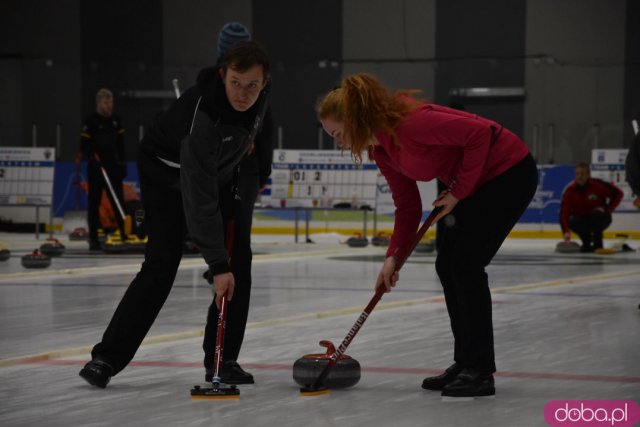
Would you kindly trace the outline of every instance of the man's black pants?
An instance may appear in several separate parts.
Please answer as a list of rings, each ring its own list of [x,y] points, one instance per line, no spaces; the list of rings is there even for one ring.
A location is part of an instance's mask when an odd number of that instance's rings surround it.
[[[102,341],[94,346],[91,356],[101,358],[114,367],[114,375],[121,371],[131,361],[145,336],[151,327],[170,292],[182,257],[183,245],[186,228],[181,194],[179,190],[179,169],[173,169],[162,166],[161,173],[156,169],[153,173],[147,172],[148,164],[159,161],[151,159],[145,155],[141,155],[138,162],[148,241],[145,248],[145,258],[140,271],[129,286],[103,335]],[[159,182],[159,176],[163,181]]]
[[[251,231],[253,211],[259,188],[259,177],[257,173],[243,173],[241,169],[238,179],[238,194],[241,200],[233,200],[233,193],[228,191],[220,191],[222,213],[225,225],[231,217],[235,217],[234,239],[231,260],[231,266],[235,281],[235,287],[233,299],[228,305],[224,345],[224,360],[237,360],[243,342],[248,315],[252,280],[251,275],[252,256],[251,243]],[[204,355],[204,366],[209,369],[213,368],[217,333],[217,322],[219,312],[214,302],[209,307],[203,343]]]
[[[595,211],[587,215],[571,215],[569,219],[569,228],[577,234],[578,234],[582,242],[583,247],[597,249],[603,247],[603,231],[612,223],[612,218],[609,213],[602,211]]]

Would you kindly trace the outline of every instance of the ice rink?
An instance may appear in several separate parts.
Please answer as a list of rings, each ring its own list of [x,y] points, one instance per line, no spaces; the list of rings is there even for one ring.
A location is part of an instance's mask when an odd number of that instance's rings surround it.
[[[185,257],[170,296],[134,361],[103,390],[90,386],[77,375],[142,261],[142,255],[93,255],[84,250],[86,244],[62,240],[68,252],[45,270],[26,270],[20,266],[20,256],[43,243],[30,236],[1,235],[0,239],[12,250],[12,258],[0,264],[0,425],[5,426],[279,426],[545,426],[544,407],[551,400],[640,400],[640,251],[610,255],[554,253],[554,240],[508,240],[488,269],[493,296],[497,366],[495,399],[444,403],[439,393],[421,390],[422,379],[452,364],[452,339],[442,293],[434,268],[435,254],[414,254],[403,268],[399,285],[392,293],[385,295],[347,351],[362,364],[362,379],[355,387],[316,397],[301,397],[292,376],[292,363],[304,354],[321,352],[318,342],[325,338],[339,344],[373,294],[373,282],[383,259],[384,247],[353,248],[318,237],[315,244],[292,244],[293,237],[255,236],[252,297],[249,324],[239,363],[257,379],[254,386],[240,386],[241,396],[238,400],[193,400],[189,393],[194,384],[204,384],[201,343],[207,307],[211,299],[211,289],[201,277],[205,264],[198,255]],[[640,242],[631,240],[630,247],[639,248]]]

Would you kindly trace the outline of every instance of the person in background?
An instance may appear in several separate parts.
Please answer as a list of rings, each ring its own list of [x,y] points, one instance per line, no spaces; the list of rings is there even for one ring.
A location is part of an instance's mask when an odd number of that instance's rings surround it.
[[[113,114],[114,97],[110,90],[103,88],[96,93],[96,111],[85,119],[81,133],[80,149],[83,158],[87,161],[88,183],[88,215],[89,237],[89,250],[102,250],[98,237],[98,229],[101,228],[99,208],[103,190],[105,191],[112,206],[122,239],[126,240],[124,220],[119,213],[116,202],[101,171],[101,165],[105,170],[120,205],[124,206],[122,182],[127,175],[124,142],[124,129],[120,117]]]
[[[251,232],[254,207],[259,190],[265,187],[271,172],[273,153],[273,121],[270,109],[267,109],[262,126],[239,165],[237,181],[237,194],[220,190],[221,195],[227,198],[226,203],[221,203],[222,213],[225,219],[233,218],[235,223],[232,259],[232,270],[236,283],[234,299],[229,305],[227,313],[224,349],[224,358],[221,369],[222,377],[227,384],[254,384],[253,375],[243,370],[237,361],[244,338],[249,309],[252,280],[251,271],[252,265]],[[206,382],[212,381],[217,332],[218,308],[214,302],[209,307],[203,342],[205,375]],[[219,59],[235,44],[251,40],[251,34],[245,26],[237,22],[229,22],[222,27],[218,35],[217,51]],[[230,188],[231,183],[224,183],[222,188]]]
[[[375,286],[388,292],[396,285],[400,275],[396,271],[397,257],[415,238],[423,210],[417,182],[438,179],[448,187],[432,203],[434,209],[441,209],[434,220],[449,216],[449,226],[445,227],[436,261],[436,270],[442,284],[454,339],[454,363],[440,376],[424,378],[423,389],[440,391],[444,398],[495,396],[494,374],[496,370],[494,350],[491,297],[486,268],[532,199],[537,187],[537,169],[526,145],[513,133],[496,122],[462,111],[419,101],[408,91],[391,93],[373,75],[355,74],[344,78],[340,87],[327,93],[318,105],[317,112],[325,130],[344,149],[349,150],[358,162],[365,151],[376,163],[389,184],[396,209],[393,235]]]
[[[233,302],[235,280],[229,264],[230,255],[225,248],[225,231],[222,208],[226,195],[220,193],[223,183],[230,183],[239,163],[248,150],[252,134],[261,121],[267,98],[265,90],[270,76],[270,62],[266,53],[256,42],[237,43],[226,52],[218,66],[201,70],[196,83],[169,106],[168,110],[156,117],[140,144],[138,163],[148,242],[145,247],[145,258],[140,271],[128,287],[100,341],[93,347],[90,360],[78,374],[90,384],[104,389],[112,377],[124,369],[132,359],[169,295],[182,258],[184,237],[187,230],[207,263],[215,291],[215,301],[219,306],[224,295]]]
[[[623,192],[613,184],[590,176],[590,166],[586,163],[578,163],[575,168],[575,179],[565,190],[563,194],[560,212],[560,223],[563,235],[563,240],[567,242],[571,240],[570,231],[575,232],[582,240],[581,252],[588,253],[603,247],[603,232],[612,222],[612,213],[622,200]]]

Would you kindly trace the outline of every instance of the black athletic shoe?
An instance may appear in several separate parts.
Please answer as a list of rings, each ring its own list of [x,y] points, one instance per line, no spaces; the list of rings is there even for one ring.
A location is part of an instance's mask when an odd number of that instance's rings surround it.
[[[456,363],[447,368],[444,373],[438,376],[428,377],[423,380],[422,387],[423,389],[437,391],[442,391],[445,386],[455,380],[457,376],[464,369]]]
[[[442,391],[442,396],[449,398],[462,398],[485,397],[495,396],[495,387],[493,375],[489,374],[485,374],[471,369],[465,369],[459,373],[455,380],[446,385]]]
[[[85,365],[83,369],[78,374],[90,384],[101,388],[105,388],[109,382],[111,377],[113,374],[113,370],[112,366],[100,359],[94,358]]]
[[[254,378],[251,374],[243,370],[239,364],[235,361],[224,361],[220,373],[222,383],[231,385],[248,384],[254,384]],[[206,369],[205,380],[207,382],[211,382],[213,378],[214,370],[212,369]]]

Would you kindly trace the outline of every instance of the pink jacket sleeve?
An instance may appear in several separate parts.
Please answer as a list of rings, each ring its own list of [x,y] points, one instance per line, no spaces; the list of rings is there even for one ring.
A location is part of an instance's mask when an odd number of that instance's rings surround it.
[[[389,184],[396,209],[395,212],[395,220],[393,234],[386,255],[391,256],[397,255],[398,251],[411,243],[418,229],[422,213],[422,205],[417,183],[413,180],[404,176],[400,173],[391,165],[391,161],[388,155],[382,147],[378,146],[375,151],[374,158],[380,170]]]
[[[435,130],[440,135],[437,139],[446,140],[453,144],[462,146],[463,153],[462,158],[454,172],[454,181],[451,186],[451,191],[454,197],[461,200],[469,196],[473,192],[477,185],[485,166],[489,152],[490,146],[493,136],[490,126],[484,124],[480,125],[472,120],[459,120],[451,121]]]

